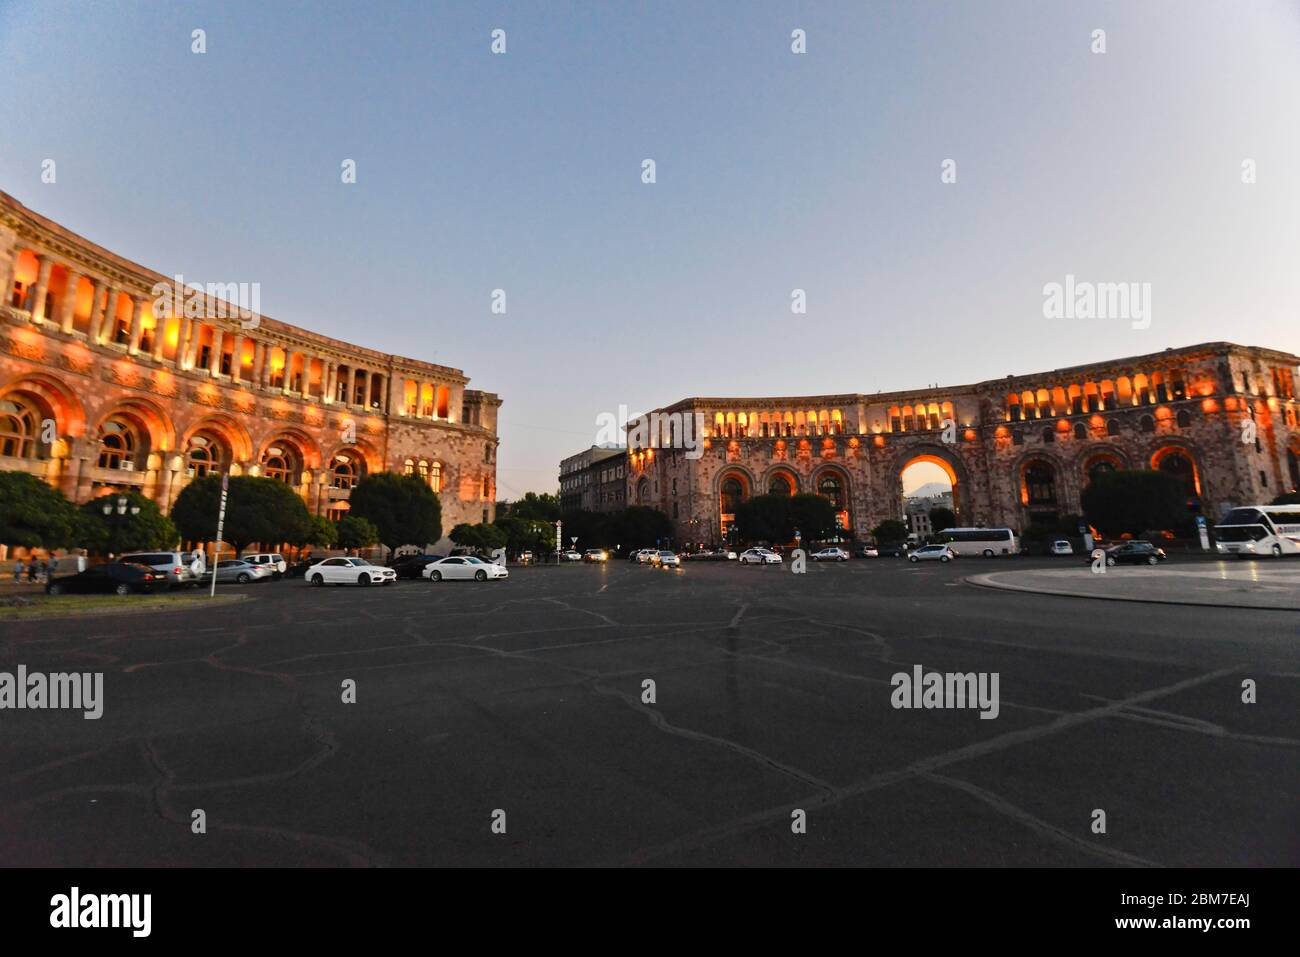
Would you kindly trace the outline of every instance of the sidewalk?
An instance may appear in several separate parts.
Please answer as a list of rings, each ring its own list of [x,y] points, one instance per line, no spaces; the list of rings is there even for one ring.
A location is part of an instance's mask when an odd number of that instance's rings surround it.
[[[1139,566],[1112,566],[1101,575],[1082,565],[1070,568],[1006,571],[967,576],[966,581],[974,585],[1012,591],[1109,600],[1276,610],[1300,610],[1300,561],[1283,559],[1279,560],[1199,562],[1186,565],[1175,563],[1153,567]]]

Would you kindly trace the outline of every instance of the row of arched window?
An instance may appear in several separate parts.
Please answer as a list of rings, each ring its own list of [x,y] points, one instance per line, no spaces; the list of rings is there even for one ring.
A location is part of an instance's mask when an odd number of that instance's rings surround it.
[[[844,419],[841,409],[775,412],[716,412],[709,435],[716,437],[739,438],[753,438],[784,437],[804,435],[827,435],[844,434]]]
[[[1086,383],[1010,393],[1007,397],[1007,421],[1016,421],[1114,410],[1127,407],[1154,404],[1185,399],[1187,394],[1183,370],[1175,369],[1166,373],[1140,374]]]

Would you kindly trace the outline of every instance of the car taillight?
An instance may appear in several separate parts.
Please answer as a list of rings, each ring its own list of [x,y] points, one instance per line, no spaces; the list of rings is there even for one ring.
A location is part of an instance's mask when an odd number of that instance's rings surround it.
[[[173,569],[173,573],[177,575],[181,575],[183,571],[182,567],[178,566]]]

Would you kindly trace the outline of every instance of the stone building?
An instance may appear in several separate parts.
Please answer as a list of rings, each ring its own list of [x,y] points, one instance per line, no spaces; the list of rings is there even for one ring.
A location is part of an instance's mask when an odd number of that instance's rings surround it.
[[[816,492],[833,500],[842,525],[864,538],[883,520],[904,518],[901,473],[915,462],[932,462],[946,473],[953,486],[953,508],[961,525],[1024,528],[1081,512],[1080,495],[1092,475],[1104,469],[1157,468],[1184,480],[1190,510],[1202,512],[1212,525],[1229,505],[1265,502],[1300,485],[1300,430],[1297,426],[1296,368],[1300,358],[1284,352],[1219,342],[968,385],[891,393],[759,398],[690,398],[646,415],[649,437],[629,442],[628,503],[655,506],[671,517],[681,542],[719,543],[727,538],[738,503],[755,494]],[[692,417],[703,423],[705,437],[699,452],[675,447],[666,422]]]
[[[619,511],[626,507],[626,448],[593,446],[588,449],[562,460],[560,464],[560,506],[564,512],[579,510],[599,512]]]
[[[293,486],[314,514],[338,518],[347,512],[350,488],[368,472],[395,471],[417,475],[440,494],[444,528],[494,518],[498,396],[470,389],[463,371],[353,345],[240,308],[235,284],[197,292],[97,245],[0,194],[0,470],[24,470],[41,476],[75,502],[130,488],[155,500],[166,513],[190,478],[216,473],[268,476]]]

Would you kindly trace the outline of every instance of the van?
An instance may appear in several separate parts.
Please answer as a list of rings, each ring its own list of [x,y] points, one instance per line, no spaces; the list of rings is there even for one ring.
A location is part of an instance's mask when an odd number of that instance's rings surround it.
[[[138,552],[115,556],[115,561],[144,565],[149,567],[157,574],[165,576],[170,587],[199,584],[200,576],[193,571],[193,558],[177,552]]]
[[[287,563],[279,553],[259,553],[240,556],[243,561],[262,567],[271,573],[271,577],[275,580],[279,580],[285,573],[288,567]]]

